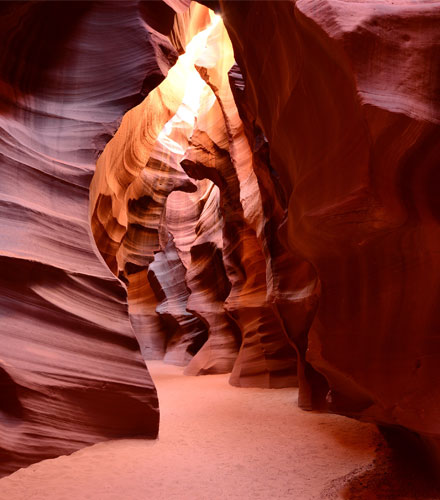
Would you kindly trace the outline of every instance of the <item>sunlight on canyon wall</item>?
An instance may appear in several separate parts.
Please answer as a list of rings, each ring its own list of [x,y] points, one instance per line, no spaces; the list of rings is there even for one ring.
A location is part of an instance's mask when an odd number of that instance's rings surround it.
[[[193,37],[165,80],[137,107],[126,114],[118,131],[99,159],[91,190],[92,228],[98,247],[112,271],[127,283],[131,320],[146,360],[161,358],[168,362],[185,365],[187,374],[232,372],[230,382],[238,386],[282,387],[296,384],[296,354],[268,297],[267,283],[271,281],[271,257],[266,248],[265,223],[259,184],[255,174],[253,154],[235,104],[228,73],[234,64],[232,47],[220,17],[200,5],[195,5],[193,18],[203,29]]]

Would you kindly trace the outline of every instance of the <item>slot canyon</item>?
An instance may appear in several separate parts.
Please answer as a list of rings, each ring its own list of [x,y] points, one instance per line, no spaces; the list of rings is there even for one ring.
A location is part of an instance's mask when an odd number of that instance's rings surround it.
[[[0,500],[270,499],[440,499],[440,0],[162,0],[52,1],[0,1]]]

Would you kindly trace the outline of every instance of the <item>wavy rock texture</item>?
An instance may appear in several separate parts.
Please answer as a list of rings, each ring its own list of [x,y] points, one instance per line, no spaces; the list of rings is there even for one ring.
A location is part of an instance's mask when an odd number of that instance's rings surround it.
[[[159,304],[159,299],[148,278],[148,270],[144,269],[127,276],[127,295],[129,306],[129,312],[130,320],[140,346],[142,354],[144,360],[162,360],[166,351],[167,335],[166,326],[156,311]]]
[[[227,72],[234,62],[231,45],[221,22],[217,18],[208,28],[195,36],[164,82],[148,96],[142,104],[127,113],[114,139],[110,142],[99,160],[91,191],[92,209],[92,228],[102,254],[115,274],[131,275],[149,269],[147,276],[160,301],[155,309],[167,323],[168,332],[175,330],[173,338],[165,342],[165,360],[179,364],[187,364],[206,338],[206,324],[209,339],[186,370],[187,374],[216,373],[232,370],[231,383],[240,386],[285,387],[296,383],[296,353],[268,296],[266,275],[270,252],[265,252],[264,218],[259,185],[253,169],[253,156],[233,99]],[[195,19],[204,29],[207,20],[200,14]],[[237,338],[241,335],[241,346],[237,356]],[[208,12],[200,6],[194,12]]]
[[[2,321],[0,349],[0,474],[5,474],[35,461],[67,453],[100,440],[137,435],[155,437],[158,430],[158,413],[156,392],[142,359],[129,321],[125,287],[109,270],[93,243],[88,218],[89,184],[93,174],[96,156],[114,132],[123,113],[136,104],[160,81],[177,58],[177,52],[164,34],[169,27],[157,22],[154,29],[145,23],[151,15],[151,4],[140,9],[137,2],[59,2],[11,3],[0,5],[1,83],[0,147],[1,151],[0,185],[1,251],[0,276]],[[172,20],[176,14],[165,4],[159,7]]]
[[[231,373],[230,382],[236,386],[285,387],[300,382],[300,406],[366,419],[416,438],[440,464],[438,309],[440,266],[438,175],[440,109],[438,99],[440,2],[381,1],[205,2],[221,8],[234,50],[221,23],[204,7],[181,0],[161,2],[1,3],[0,8],[0,132],[1,150],[0,213],[2,225],[0,276],[4,322],[0,352],[0,473],[107,438],[133,435],[156,436],[158,423],[157,395],[138,351],[138,342],[144,357],[185,365],[186,374]],[[104,148],[90,187],[96,157]]]
[[[169,238],[163,222],[165,205],[169,194],[175,190],[194,191],[198,188],[184,172],[179,163],[193,129],[199,102],[199,95],[205,85],[193,67],[193,62],[201,51],[207,34],[201,33],[210,21],[209,10],[201,6],[194,6],[176,19],[173,32],[173,41],[176,46],[186,47],[186,53],[181,56],[164,81],[140,104],[125,115],[119,129],[99,159],[91,187],[91,216],[92,230],[99,249],[111,270],[127,282],[131,317],[145,359],[160,359],[165,355],[166,360],[180,364],[188,362],[202,342],[199,337],[206,338],[205,325],[185,309],[187,294],[182,265],[175,251],[167,243]],[[152,270],[148,270],[154,260]],[[198,32],[196,39],[191,41]]]
[[[304,405],[366,419],[414,433],[438,461],[439,454],[440,416],[440,352],[438,344],[439,318],[439,226],[438,165],[440,143],[438,90],[440,2],[368,2],[323,0],[316,2],[298,1],[294,3],[274,2],[221,2],[224,17],[246,84],[241,100],[248,113],[264,132],[270,144],[272,164],[280,176],[288,198],[288,218],[284,230],[301,278],[314,284],[313,269],[321,284],[303,288],[292,310],[280,310],[286,329],[297,344],[303,368],[301,390]],[[315,289],[320,291],[319,305],[306,339],[303,335],[310,320],[295,305],[312,299]]]
[[[230,41],[225,39],[223,54],[216,67],[200,68],[199,71],[216,96],[216,104],[206,114],[199,113],[197,128],[191,139],[191,145],[182,164],[190,176],[207,177],[217,184],[220,190],[220,203],[224,219],[223,236],[223,256],[227,275],[231,283],[231,290],[225,301],[225,309],[241,330],[242,340],[240,350],[232,371],[230,383],[240,386],[281,387],[296,384],[296,352],[289,342],[281,324],[268,299],[266,280],[266,260],[263,250],[265,240],[263,229],[265,223],[259,186],[254,172],[252,153],[235,105],[227,73],[233,63],[232,53],[227,45]],[[219,33],[217,37],[226,35]],[[217,41],[213,46],[220,45]],[[268,263],[270,256],[266,255]]]
[[[230,70],[229,77],[236,102],[252,152],[253,169],[257,177],[262,201],[262,212],[264,219],[262,249],[266,259],[266,281],[268,300],[283,329],[296,350],[297,374],[302,387],[299,402],[301,407],[311,409],[313,405],[311,390],[307,390],[310,378],[314,379],[314,384],[321,384],[320,375],[312,368],[306,359],[308,332],[316,311],[319,294],[319,281],[312,266],[302,258],[286,250],[283,231],[286,223],[287,209],[287,201],[278,173],[271,167],[270,154],[267,139],[256,124],[251,111],[247,105],[244,91],[245,85],[239,66],[235,65]],[[290,321],[293,316],[296,321]]]
[[[235,323],[224,311],[224,302],[228,295],[231,287],[223,263],[223,219],[220,212],[220,191],[208,178],[197,182],[198,190],[194,193],[175,192],[168,197],[166,211],[166,222],[168,231],[173,235],[176,248],[186,269],[185,281],[190,293],[185,307],[204,321],[208,328],[208,338],[186,367],[184,374],[194,375],[231,372],[238,352],[240,332]]]
[[[186,270],[179,257],[172,238],[170,238],[163,252],[158,252],[149,268],[153,278],[159,288],[157,295],[162,295],[163,299],[156,308],[156,312],[168,321],[167,333],[172,338],[168,339],[164,361],[181,366],[185,366],[206,340],[207,334],[205,324],[193,314],[187,310],[187,305],[189,294],[185,281]]]

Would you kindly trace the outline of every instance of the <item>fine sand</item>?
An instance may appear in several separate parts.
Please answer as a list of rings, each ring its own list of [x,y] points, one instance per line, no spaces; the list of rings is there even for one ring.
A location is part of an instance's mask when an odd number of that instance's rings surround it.
[[[150,361],[148,366],[158,389],[161,413],[160,435],[158,440],[118,440],[101,443],[84,449],[70,455],[40,462],[0,480],[0,500],[7,500],[136,500],[154,500],[289,499],[350,498],[336,493],[346,479],[357,476],[363,471],[371,469],[377,447],[383,446],[374,426],[339,416],[304,412],[297,407],[297,389],[240,389],[228,385],[228,375],[190,377],[182,376],[182,368]]]

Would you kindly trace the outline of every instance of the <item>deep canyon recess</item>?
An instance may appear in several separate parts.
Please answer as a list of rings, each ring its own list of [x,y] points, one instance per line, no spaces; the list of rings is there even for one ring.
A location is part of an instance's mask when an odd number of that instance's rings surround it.
[[[439,467],[440,404],[439,287],[440,280],[439,107],[438,97],[440,1],[271,1],[203,2],[211,8],[182,0],[160,2],[44,2],[2,3],[0,10],[1,37],[1,211],[5,237],[1,239],[1,309],[5,322],[0,341],[0,472],[4,475],[41,459],[57,456],[105,439],[134,436],[157,437],[159,421],[157,394],[143,361],[157,358],[184,366],[188,375],[231,372],[230,384],[247,387],[287,387],[299,384],[301,408],[338,413],[379,424],[385,433],[416,444],[433,466]]]

